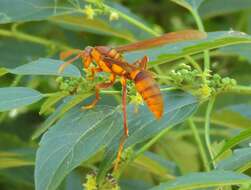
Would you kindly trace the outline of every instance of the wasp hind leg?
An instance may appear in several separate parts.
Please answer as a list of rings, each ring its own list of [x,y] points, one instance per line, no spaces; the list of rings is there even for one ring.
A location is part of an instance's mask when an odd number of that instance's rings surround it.
[[[82,108],[85,109],[90,109],[94,107],[98,102],[100,98],[100,89],[105,89],[110,87],[114,84],[116,77],[116,76],[117,75],[113,74],[111,75],[110,76],[110,81],[108,82],[101,83],[96,85],[95,88],[95,98],[91,104],[83,106]]]
[[[126,87],[126,80],[123,76],[121,79],[122,89],[122,104],[123,118],[124,134],[120,140],[119,148],[118,150],[116,159],[114,167],[114,171],[116,171],[118,169],[121,158],[122,153],[123,151],[124,145],[126,140],[129,135],[129,131],[127,125],[127,120],[126,103],[127,90]]]

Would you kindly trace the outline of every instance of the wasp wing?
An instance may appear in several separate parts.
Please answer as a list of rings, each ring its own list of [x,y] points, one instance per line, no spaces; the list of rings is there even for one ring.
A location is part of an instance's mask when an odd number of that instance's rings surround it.
[[[129,73],[133,71],[135,66],[133,66],[133,65],[126,62],[126,61],[114,59],[109,57],[103,57],[103,61],[110,64],[115,64],[122,68],[127,72]]]
[[[122,46],[116,47],[115,49],[119,52],[128,52],[138,50],[151,48],[162,45],[172,43],[183,41],[192,40],[202,39],[207,37],[207,35],[205,32],[201,32],[197,30],[182,30],[184,31],[173,32],[167,33],[163,35],[158,37],[145,40]]]

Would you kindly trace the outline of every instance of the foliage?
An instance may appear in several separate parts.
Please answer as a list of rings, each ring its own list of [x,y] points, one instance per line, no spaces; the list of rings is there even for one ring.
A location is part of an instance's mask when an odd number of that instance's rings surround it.
[[[251,150],[250,146],[251,130],[250,88],[251,15],[249,9],[251,5],[249,0],[211,0],[183,0],[159,1],[149,0],[145,1],[121,0],[114,1],[96,0],[65,0],[59,1],[39,0],[12,1],[0,0],[0,75],[1,79],[0,98],[0,188],[4,190],[14,189],[59,190],[133,189],[172,190],[198,189],[247,190],[251,188]],[[123,116],[121,106],[121,87],[118,80],[111,89],[101,91],[101,99],[95,108],[88,110],[82,108],[93,99],[95,84],[108,80],[107,72],[98,74],[94,80],[90,80],[91,70],[83,68],[79,60],[67,67],[63,72],[59,72],[59,67],[65,62],[59,59],[66,55],[71,49],[73,53],[88,46],[103,45],[111,47],[161,35],[165,31],[175,31],[188,28],[193,28],[205,33],[205,38],[180,42],[124,53],[124,57],[130,64],[146,55],[151,59],[147,66],[160,85],[165,104],[163,117],[159,120],[155,119],[136,91],[133,81],[128,81],[127,90],[127,111],[129,135],[125,142],[122,157],[117,170],[113,170],[117,152],[123,133]]]

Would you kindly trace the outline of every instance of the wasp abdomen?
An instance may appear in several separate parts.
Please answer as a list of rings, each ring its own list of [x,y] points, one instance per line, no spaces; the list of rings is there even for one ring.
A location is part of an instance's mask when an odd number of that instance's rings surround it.
[[[138,73],[134,79],[137,91],[138,91],[144,100],[147,104],[149,108],[153,113],[156,118],[159,119],[162,117],[164,108],[164,103],[163,98],[158,85],[149,72],[143,70],[143,71],[138,72]]]

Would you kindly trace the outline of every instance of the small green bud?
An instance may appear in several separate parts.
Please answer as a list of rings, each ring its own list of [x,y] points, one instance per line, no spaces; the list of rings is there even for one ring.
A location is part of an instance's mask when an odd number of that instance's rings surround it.
[[[110,21],[118,20],[119,18],[119,16],[117,12],[111,12],[109,18]]]
[[[212,92],[212,89],[207,85],[203,85],[198,91],[199,95],[203,98],[206,98],[210,96]]]
[[[86,177],[86,183],[83,184],[83,185],[86,189],[87,190],[97,190],[98,189],[97,186],[96,180],[96,176],[92,175],[93,174],[88,174]]]
[[[67,90],[69,86],[68,85],[67,83],[61,83],[59,88],[62,90]]]
[[[231,79],[230,82],[232,86],[236,86],[237,85],[237,81],[235,79]]]
[[[186,69],[181,69],[180,71],[181,75],[186,75],[190,72]]]
[[[86,5],[84,8],[84,12],[88,19],[92,20],[92,18],[93,20],[95,15],[96,15],[95,11],[92,7],[91,5]]]
[[[56,80],[57,83],[59,83],[63,81],[63,77],[57,77]]]
[[[183,63],[179,65],[178,65],[177,69],[182,69],[191,70],[191,66],[184,63]]]

